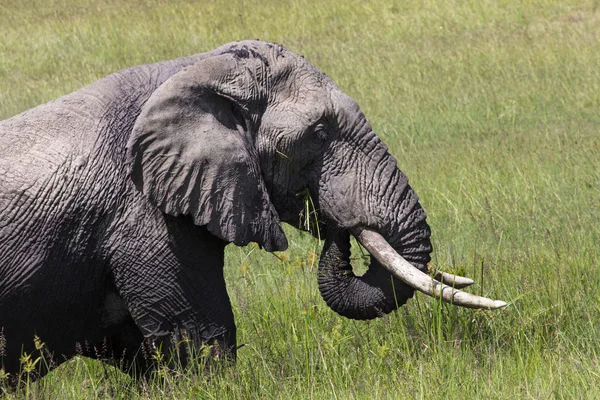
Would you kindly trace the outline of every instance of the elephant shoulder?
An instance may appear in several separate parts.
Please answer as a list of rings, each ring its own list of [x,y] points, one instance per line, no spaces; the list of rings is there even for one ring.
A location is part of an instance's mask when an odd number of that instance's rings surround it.
[[[85,138],[85,131],[89,132],[93,126],[93,121],[79,116],[73,109],[61,107],[54,103],[48,103],[27,111],[10,119],[0,122],[0,188],[2,192],[20,187],[35,186],[36,182],[45,181],[72,163],[79,164],[96,138]]]

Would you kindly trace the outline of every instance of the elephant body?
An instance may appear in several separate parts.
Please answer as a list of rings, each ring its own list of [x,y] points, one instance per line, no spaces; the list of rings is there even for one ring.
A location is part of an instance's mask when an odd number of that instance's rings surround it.
[[[57,359],[71,356],[82,348],[101,345],[107,338],[117,358],[125,351],[136,353],[144,335],[159,338],[184,328],[191,337],[223,339],[236,333],[223,276],[223,250],[226,242],[208,233],[205,227],[196,226],[183,216],[175,217],[166,215],[151,205],[131,183],[125,162],[124,153],[131,130],[143,104],[160,84],[192,62],[194,57],[133,68],[109,76],[85,88],[0,123],[0,322],[7,345],[4,366],[10,372],[18,371],[20,351],[32,352],[34,334],[43,339]]]
[[[194,344],[210,343],[234,356],[236,329],[223,275],[224,247],[229,243],[241,245],[256,241],[268,251],[283,250],[288,246],[280,222],[296,225],[303,205],[300,192],[307,189],[315,201],[327,239],[319,273],[320,288],[327,303],[340,314],[359,319],[374,318],[397,308],[413,295],[413,289],[380,268],[376,260],[364,278],[353,277],[349,264],[348,231],[361,226],[376,230],[415,267],[425,272],[431,248],[424,210],[385,146],[373,133],[357,105],[330,80],[302,58],[275,44],[248,41],[229,44],[208,53],[122,70],[73,93],[0,122],[0,328],[7,343],[0,366],[8,372],[19,372],[19,354],[34,351],[34,334],[44,341],[58,363],[87,348],[109,348],[112,355],[145,363],[139,352],[142,343],[171,343],[187,336]]]

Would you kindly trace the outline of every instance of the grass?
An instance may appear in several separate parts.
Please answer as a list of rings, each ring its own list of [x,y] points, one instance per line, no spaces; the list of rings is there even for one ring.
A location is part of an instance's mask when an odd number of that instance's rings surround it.
[[[320,245],[310,236],[286,227],[291,249],[277,257],[253,247],[226,249],[226,275],[242,345],[237,364],[207,377],[193,373],[142,385],[98,362],[78,357],[27,389],[7,396],[38,398],[333,398],[492,398],[599,398],[600,360],[600,224],[600,3],[596,1],[545,0],[522,2],[500,1],[336,1],[234,1],[89,0],[3,1],[0,5],[0,119],[72,91],[120,68],[206,51],[234,39],[257,38],[279,42],[312,61],[358,101],[377,133],[388,145],[421,198],[434,234],[434,265],[450,271],[463,271],[480,284],[473,291],[511,302],[505,311],[486,312],[452,308],[419,295],[397,312],[374,322],[349,321],[331,312],[317,294],[315,264]]]

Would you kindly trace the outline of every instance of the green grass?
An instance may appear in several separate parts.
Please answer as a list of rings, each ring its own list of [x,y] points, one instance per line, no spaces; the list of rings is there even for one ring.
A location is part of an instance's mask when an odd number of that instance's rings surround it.
[[[377,133],[387,143],[422,200],[433,231],[435,266],[452,271],[462,271],[479,282],[473,291],[511,302],[503,311],[483,312],[445,306],[419,295],[397,312],[373,322],[349,321],[328,310],[316,288],[315,256],[320,250],[312,237],[286,228],[291,248],[279,258],[253,247],[228,247],[226,273],[241,342],[238,364],[207,376],[192,374],[137,384],[128,377],[95,361],[76,359],[14,396],[38,398],[296,398],[300,399],[451,398],[600,398],[600,114],[600,3],[596,1],[382,1],[360,2],[243,1],[77,0],[24,1],[4,0],[0,5],[0,118],[7,118],[30,107],[72,91],[120,68],[206,51],[232,40],[257,38],[279,42],[313,62],[358,101]]]

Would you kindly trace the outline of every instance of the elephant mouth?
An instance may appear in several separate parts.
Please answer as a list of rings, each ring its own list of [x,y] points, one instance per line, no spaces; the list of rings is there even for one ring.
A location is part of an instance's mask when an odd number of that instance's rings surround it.
[[[355,228],[345,229],[326,224],[326,238],[319,264],[319,289],[324,300],[337,313],[352,319],[365,320],[376,318],[395,310],[412,297],[415,289],[441,301],[464,307],[479,309],[495,309],[507,306],[505,302],[475,295],[459,290],[475,282],[470,279],[446,273],[438,273],[434,278],[419,270],[425,266],[413,259],[412,264],[397,252],[382,235],[369,228]],[[371,255],[371,262],[366,273],[361,276],[354,275],[350,261],[350,233],[354,236],[357,240]]]

